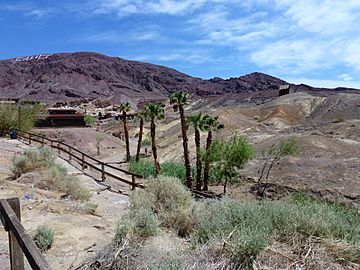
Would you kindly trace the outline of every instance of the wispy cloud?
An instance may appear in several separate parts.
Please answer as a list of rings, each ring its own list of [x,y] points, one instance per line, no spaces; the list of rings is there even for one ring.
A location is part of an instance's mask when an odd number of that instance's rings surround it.
[[[305,84],[310,85],[316,87],[329,88],[346,87],[351,88],[360,89],[360,81],[352,81],[336,80],[316,79],[309,78],[305,77],[290,77],[288,78],[284,77],[285,80],[292,83],[299,84]]]
[[[165,14],[174,15],[183,14],[187,12],[192,11],[204,5],[204,4],[209,1],[205,0],[147,0],[149,1],[141,0],[103,0],[99,1],[97,0],[92,2],[95,7],[95,12],[100,13],[115,13],[121,16],[137,13],[143,13],[141,14],[152,13]]]

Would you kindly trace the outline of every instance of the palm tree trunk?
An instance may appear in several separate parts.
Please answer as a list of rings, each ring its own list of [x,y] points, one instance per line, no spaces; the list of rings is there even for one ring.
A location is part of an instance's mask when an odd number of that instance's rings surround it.
[[[204,177],[203,181],[204,183],[203,190],[206,191],[208,190],[209,177],[210,163],[207,159],[205,162],[204,169]],[[212,131],[210,130],[209,129],[208,133],[206,145],[206,150],[208,150],[211,145],[212,141]]]
[[[182,105],[181,104],[177,104],[179,105],[179,110],[181,123],[182,135],[183,140],[184,160],[186,172],[186,176],[187,186],[188,188],[192,188],[192,182],[191,167],[190,163],[188,146],[187,129],[187,125],[186,123],[184,109]]]
[[[157,177],[159,175],[160,171],[160,165],[157,159],[157,151],[155,137],[156,134],[154,133],[156,132],[155,129],[156,128],[155,124],[154,119],[151,119],[151,128],[150,126],[151,131],[152,149],[153,156],[154,160],[155,168],[155,176]]]
[[[126,148],[126,161],[129,161],[130,159],[130,152],[129,139],[129,135],[128,131],[127,124],[126,112],[124,111],[123,110],[122,117],[124,129],[125,138]]]
[[[143,130],[144,121],[143,117],[140,117],[139,132],[138,142],[137,146],[136,161],[139,161],[140,157],[140,153],[142,140]]]
[[[202,184],[201,180],[202,168],[202,163],[200,157],[200,133],[199,129],[196,128],[195,131],[195,136],[196,154],[196,165],[197,169],[196,180],[196,190],[200,191],[201,189]]]

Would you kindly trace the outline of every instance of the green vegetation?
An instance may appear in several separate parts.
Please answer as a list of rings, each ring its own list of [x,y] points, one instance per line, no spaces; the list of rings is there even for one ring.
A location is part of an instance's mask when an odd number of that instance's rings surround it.
[[[52,229],[45,225],[37,227],[35,237],[34,235],[34,239],[35,243],[40,250],[41,252],[45,252],[46,250],[50,249],[53,244],[54,240],[54,232]]]
[[[316,236],[321,238],[342,240],[355,245],[360,243],[360,236],[358,230],[360,223],[360,217],[356,210],[346,208],[313,200],[306,197],[292,199],[289,203],[265,201],[252,203],[240,203],[225,197],[223,200],[215,200],[199,204],[195,212],[194,216],[196,223],[193,239],[197,244],[204,244],[211,240],[216,239],[221,242],[228,238],[228,251],[234,260],[240,259],[240,263],[251,264],[253,260],[268,244],[270,240],[275,238],[280,241],[291,241],[298,236],[309,237]]]
[[[282,140],[276,144],[271,145],[268,149],[265,149],[262,153],[261,158],[263,162],[262,167],[260,171],[260,175],[258,179],[258,185],[265,177],[265,184],[263,189],[260,195],[264,194],[268,181],[271,170],[277,165],[280,160],[287,156],[293,155],[299,152],[300,147],[297,141],[293,137],[286,140]]]
[[[44,172],[44,176],[49,178],[48,185],[49,183],[49,188],[61,191],[67,196],[74,200],[82,201],[87,201],[90,199],[91,195],[90,191],[83,187],[83,186],[80,182],[79,178],[73,175],[68,175],[66,168],[59,166],[55,166],[50,169]]]
[[[87,213],[93,215],[95,215],[96,211],[99,206],[97,203],[90,202],[86,204],[87,209]]]
[[[94,126],[96,122],[96,117],[91,115],[87,115],[89,114],[85,115],[84,120],[86,125],[89,126]]]
[[[44,111],[42,106],[38,104],[34,105],[21,105],[21,107],[10,104],[0,104],[0,137],[8,133],[11,128],[26,130],[30,130],[33,126],[35,121],[44,117]]]
[[[149,270],[185,270],[185,268],[182,263],[180,259],[169,257],[171,258],[167,258],[158,264],[155,265],[150,267]]]
[[[55,154],[51,149],[44,147],[35,150],[33,149],[29,149],[25,150],[22,156],[14,157],[13,160],[12,172],[15,179],[20,177],[23,174],[31,172],[38,172],[39,176],[36,183],[37,187],[42,188],[56,190],[63,192],[72,199],[82,201],[88,201],[90,197],[90,191],[86,189],[82,186],[78,177],[68,174],[66,168],[60,166],[55,163]]]
[[[32,149],[26,149],[22,155],[18,157],[14,156],[12,161],[13,163],[12,170],[12,174],[13,172],[15,178],[18,178],[22,174],[34,171],[41,169],[51,168],[51,167],[55,166],[55,154],[50,148],[44,147],[36,150]]]
[[[169,162],[165,162],[161,164],[161,168],[160,175],[163,176],[174,177],[180,179],[185,185],[186,181],[186,173],[185,168],[183,164]],[[149,177],[155,177],[155,168],[153,163],[148,161],[142,160],[138,162],[131,158],[129,165],[129,171],[143,176],[148,178]],[[209,175],[211,185],[212,184],[218,184],[220,180],[220,176],[214,168],[210,168]],[[196,179],[197,175],[197,170],[193,165],[192,170],[192,177]]]
[[[253,150],[251,146],[244,137],[234,135],[229,142],[221,140],[216,140],[212,143],[208,149],[204,151],[202,155],[204,160],[205,160],[217,171],[222,182],[224,187],[224,195],[226,192],[226,188],[228,183],[234,183],[238,181],[239,177],[239,170],[243,169],[244,165],[253,157]]]
[[[147,135],[142,141],[141,145],[144,146],[151,146],[151,137],[150,139]]]
[[[148,189],[142,190],[136,190],[131,197],[133,206],[128,219],[117,227],[116,239],[122,239],[131,232],[135,231],[134,227],[137,222],[139,210],[141,214],[138,224],[143,224],[139,228],[148,228],[158,220],[161,227],[175,230],[179,236],[188,238],[191,242],[194,249],[200,249],[209,244],[215,248],[215,256],[227,257],[240,269],[251,269],[253,262],[262,251],[274,240],[291,245],[305,243],[311,238],[316,237],[325,241],[341,242],[345,248],[338,249],[334,248],[340,258],[347,258],[350,262],[359,263],[360,259],[355,251],[359,250],[360,240],[359,228],[360,224],[360,216],[357,210],[338,203],[331,204],[313,199],[301,194],[295,194],[287,201],[270,201],[266,200],[255,202],[240,203],[226,196],[218,200],[196,201],[192,198],[190,193],[180,181],[174,178],[166,177],[159,177],[149,181]],[[153,267],[176,264],[176,260],[171,263],[158,264]],[[153,268],[157,269],[173,269],[171,268]]]

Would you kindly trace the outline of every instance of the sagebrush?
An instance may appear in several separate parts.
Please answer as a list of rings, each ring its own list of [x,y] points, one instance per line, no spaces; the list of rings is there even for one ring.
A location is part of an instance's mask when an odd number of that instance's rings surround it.
[[[37,227],[35,236],[34,237],[34,241],[41,252],[44,252],[49,249],[53,245],[54,239],[54,232],[51,228],[46,225],[42,225]]]

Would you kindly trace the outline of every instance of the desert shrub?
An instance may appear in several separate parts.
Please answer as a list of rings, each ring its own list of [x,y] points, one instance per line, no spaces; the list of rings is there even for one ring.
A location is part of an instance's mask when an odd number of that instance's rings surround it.
[[[144,208],[139,208],[132,212],[132,217],[134,224],[134,233],[139,236],[142,237],[147,237],[156,235],[159,229],[159,221],[157,217],[151,210]]]
[[[90,202],[86,204],[87,212],[88,214],[95,215],[96,211],[99,206],[97,203]]]
[[[184,184],[186,181],[186,172],[184,164],[175,163],[171,162],[165,162],[160,164],[161,168],[160,175],[170,177],[174,177],[180,179]],[[130,172],[142,175],[144,177],[155,177],[155,167],[153,163],[148,161],[141,160],[137,162],[133,159],[130,160],[129,168]],[[217,184],[220,180],[220,176],[217,170],[211,168],[209,174],[209,180],[210,184]],[[196,167],[192,165],[192,176],[195,180],[196,176]]]
[[[122,217],[121,221],[119,221],[116,228],[114,237],[113,241],[115,245],[119,245],[123,242],[125,238],[131,230],[133,225],[132,224],[132,223],[128,216],[123,216],[125,217]]]
[[[164,260],[157,264],[149,267],[149,270],[185,270],[185,268],[181,261],[179,259],[171,257],[167,258],[164,259]]]
[[[146,238],[151,236],[155,236],[159,230],[159,221],[157,217],[151,210],[144,208],[140,208],[136,209],[132,209],[131,212],[126,215],[124,215],[118,223],[116,228],[114,237],[113,242],[116,245],[120,245],[125,239],[129,234],[137,236]]]
[[[72,199],[82,201],[88,201],[91,195],[90,191],[83,187],[78,177],[73,175],[68,175],[66,168],[59,166],[55,166],[50,169],[47,172],[51,179],[53,184],[52,188],[60,191],[64,193]]]
[[[96,117],[91,115],[87,115],[89,114],[85,115],[84,120],[86,125],[89,126],[94,126],[96,122]]]
[[[55,163],[55,154],[50,148],[44,147],[37,149],[26,149],[23,154],[23,155],[18,157],[14,156],[12,163],[12,172],[16,178],[25,173],[34,171],[39,169],[43,169],[52,167]]]
[[[190,192],[187,189],[180,181],[179,179],[170,177],[164,177],[162,176],[156,179],[150,179],[145,190],[138,190],[133,193],[132,198],[132,202],[135,210],[143,208],[150,210],[158,216],[162,226],[163,226],[175,229],[180,235],[186,235],[191,231],[193,222],[191,216],[191,210],[194,202]]]
[[[42,252],[44,252],[50,248],[51,248],[52,245],[54,240],[54,232],[52,229],[45,225],[37,227],[35,237],[34,235],[34,240],[37,246],[41,251]]]
[[[267,245],[271,239],[275,239],[283,241],[290,241],[296,235],[307,237],[314,236],[329,239],[335,239],[348,242],[349,244],[356,245],[360,244],[360,234],[358,229],[360,225],[360,217],[356,210],[343,208],[337,205],[330,204],[309,199],[300,201],[293,199],[290,203],[266,201],[247,203],[240,203],[226,197],[220,200],[214,200],[207,202],[199,203],[194,212],[195,224],[195,228],[191,238],[195,243],[202,244],[206,243],[215,239],[219,242],[227,243],[226,249],[232,258],[244,266],[250,265],[256,257]]]

